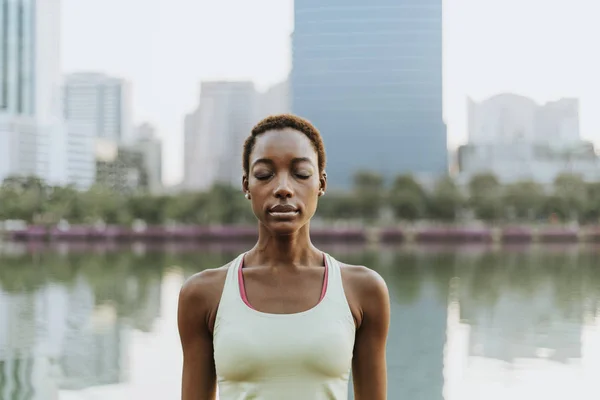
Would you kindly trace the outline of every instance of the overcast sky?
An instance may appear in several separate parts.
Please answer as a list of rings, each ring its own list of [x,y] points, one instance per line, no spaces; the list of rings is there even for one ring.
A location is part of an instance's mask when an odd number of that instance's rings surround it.
[[[165,181],[169,184],[177,183],[182,176],[183,117],[197,105],[200,81],[211,79],[252,79],[262,89],[286,78],[290,68],[290,35],[293,29],[293,0],[62,0],[62,57],[64,72],[90,70],[113,74],[129,80],[133,84],[134,118],[136,122],[148,121],[156,125],[165,144]],[[565,97],[580,97],[581,103],[582,136],[600,142],[600,54],[598,50],[600,2],[595,0],[445,0],[445,95],[445,117],[449,130],[449,143],[452,148],[466,139],[466,95],[478,100],[498,93],[510,91],[530,96],[539,102]]]

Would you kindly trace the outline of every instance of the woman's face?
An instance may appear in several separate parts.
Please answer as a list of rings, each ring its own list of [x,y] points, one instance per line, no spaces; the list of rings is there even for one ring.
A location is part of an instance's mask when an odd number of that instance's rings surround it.
[[[296,232],[310,220],[316,211],[319,196],[323,194],[326,188],[326,183],[325,179],[318,169],[318,156],[309,138],[302,133],[291,129],[269,131],[257,136],[254,147],[249,159],[249,174],[243,178],[243,187],[245,192],[250,194],[254,214],[262,224],[275,233],[283,234]]]

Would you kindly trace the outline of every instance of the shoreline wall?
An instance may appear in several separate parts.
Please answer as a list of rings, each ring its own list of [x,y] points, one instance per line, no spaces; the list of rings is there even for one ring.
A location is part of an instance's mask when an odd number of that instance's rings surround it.
[[[579,227],[575,228],[562,226],[537,226],[478,227],[440,226],[415,227],[400,226],[387,228],[367,227],[336,228],[332,227],[311,228],[311,237],[318,242],[324,242],[358,244],[380,243],[385,244],[412,243],[513,243],[517,244],[532,243],[600,243],[600,226]],[[205,243],[254,242],[257,237],[257,228],[253,226],[221,226],[209,227],[193,226],[165,227],[159,226],[140,229],[112,226],[101,228],[86,226],[72,226],[65,230],[54,227],[31,226],[20,230],[4,231],[2,236],[5,240],[20,242],[40,241],[45,242],[117,242],[121,243],[138,242],[192,242]]]

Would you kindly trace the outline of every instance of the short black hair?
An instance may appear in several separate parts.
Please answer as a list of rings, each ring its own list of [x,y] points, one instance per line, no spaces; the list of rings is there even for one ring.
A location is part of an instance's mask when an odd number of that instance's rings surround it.
[[[249,163],[250,155],[253,149],[258,136],[268,131],[275,130],[283,130],[287,128],[300,132],[307,136],[311,142],[318,156],[318,166],[320,174],[324,172],[326,163],[326,157],[324,145],[320,132],[313,124],[306,119],[292,114],[280,114],[270,116],[263,119],[254,126],[249,137],[245,140],[243,151],[243,170],[246,177],[249,173]]]

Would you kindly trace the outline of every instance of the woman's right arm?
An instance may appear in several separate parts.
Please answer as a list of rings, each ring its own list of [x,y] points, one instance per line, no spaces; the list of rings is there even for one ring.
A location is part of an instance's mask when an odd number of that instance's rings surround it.
[[[211,298],[211,287],[201,273],[187,280],[180,292],[178,307],[178,327],[183,353],[182,390],[182,400],[216,400],[216,375],[214,363],[212,334],[209,329],[209,322]]]

